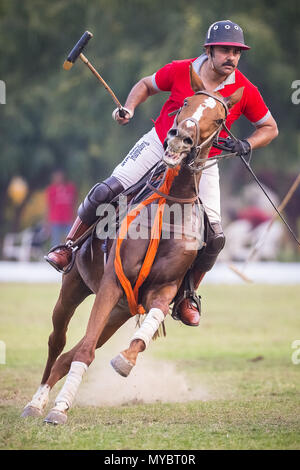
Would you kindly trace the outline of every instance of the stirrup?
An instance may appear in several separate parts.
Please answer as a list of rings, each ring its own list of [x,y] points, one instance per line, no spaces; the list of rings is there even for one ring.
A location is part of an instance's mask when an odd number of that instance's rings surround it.
[[[195,302],[197,308],[200,316],[201,316],[201,296],[196,294],[192,271],[190,269],[186,274],[182,283],[174,299],[174,303],[171,315],[174,320],[181,320],[179,312],[178,314],[178,309],[183,300],[187,298]],[[183,292],[181,295],[180,290],[183,285]]]
[[[183,294],[177,298],[175,298],[175,299],[171,315],[173,319],[178,321],[181,320],[180,315],[178,309],[183,300],[187,298],[195,303],[200,316],[201,316],[201,296],[195,293],[197,292],[193,291],[186,289],[188,290],[184,290]]]
[[[70,272],[74,265],[76,256],[76,253],[79,247],[78,245],[74,247],[73,246],[73,242],[69,239],[66,244],[63,244],[57,245],[51,248],[48,253],[44,257],[45,260],[60,273],[63,274],[67,274]],[[51,261],[48,257],[49,254],[60,248],[64,248],[67,247],[71,249],[72,253],[72,257],[70,262],[64,269],[60,269],[56,264]]]

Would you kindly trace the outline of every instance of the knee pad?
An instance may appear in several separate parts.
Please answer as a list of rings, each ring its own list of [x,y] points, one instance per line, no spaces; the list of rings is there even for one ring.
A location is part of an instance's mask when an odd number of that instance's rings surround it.
[[[204,251],[210,254],[213,254],[218,255],[223,248],[224,248],[225,242],[225,236],[223,232],[223,230],[220,223],[211,223],[210,226],[210,230],[208,230],[207,244]]]
[[[78,211],[78,215],[82,221],[86,224],[90,226],[96,221],[97,217],[96,212],[99,205],[103,203],[109,203],[110,201],[124,190],[123,186],[115,177],[111,176],[102,182],[97,184],[91,189],[86,197],[79,207]]]
[[[211,270],[215,263],[220,252],[224,248],[225,242],[225,237],[220,223],[208,223],[207,230],[206,242],[206,246],[199,251],[197,257],[195,261],[195,266],[199,271],[204,272]]]

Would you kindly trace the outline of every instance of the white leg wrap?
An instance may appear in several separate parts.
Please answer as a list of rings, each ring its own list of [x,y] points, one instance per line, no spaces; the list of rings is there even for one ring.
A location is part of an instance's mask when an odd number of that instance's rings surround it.
[[[55,408],[59,408],[62,412],[63,411],[71,407],[72,404],[77,391],[82,380],[82,378],[88,367],[85,363],[77,361],[73,361],[71,364],[70,370],[68,374],[64,385],[57,397],[55,401]]]
[[[37,391],[34,395],[32,399],[27,405],[27,406],[31,406],[38,409],[43,410],[46,406],[48,402],[50,390],[50,386],[46,384],[41,384],[43,385],[40,385]]]
[[[154,334],[165,317],[163,311],[157,308],[152,308],[147,315],[141,326],[133,336],[131,342],[136,339],[140,339],[144,341],[146,348],[147,348]]]

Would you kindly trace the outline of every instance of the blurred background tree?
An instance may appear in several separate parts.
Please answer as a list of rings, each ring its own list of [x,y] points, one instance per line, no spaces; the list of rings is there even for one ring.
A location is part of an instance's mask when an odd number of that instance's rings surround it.
[[[252,49],[242,55],[239,68],[260,90],[279,126],[280,135],[269,147],[254,152],[253,165],[257,171],[272,173],[271,185],[283,197],[293,173],[299,172],[298,156],[300,150],[299,107],[291,102],[292,81],[300,78],[299,64],[300,32],[300,5],[298,0],[264,0],[258,1],[212,0],[208,3],[201,0],[126,0],[22,0],[0,0],[0,79],[6,83],[6,105],[0,105],[1,166],[0,179],[0,225],[2,234],[13,225],[18,228],[22,211],[34,193],[48,185],[51,172],[57,167],[63,168],[77,184],[83,197],[91,185],[109,176],[112,170],[142,134],[149,129],[167,95],[163,93],[155,96],[139,108],[129,126],[121,127],[111,120],[111,113],[115,106],[110,97],[80,60],[68,73],[61,68],[67,54],[85,30],[90,30],[94,35],[87,48],[86,55],[115,92],[120,101],[124,102],[130,89],[141,77],[151,74],[170,60],[199,56],[202,52],[205,35],[210,24],[216,20],[229,18],[243,27],[247,43]],[[250,178],[238,161],[222,164],[222,180],[225,192],[236,192]],[[21,176],[29,186],[26,196],[16,210],[9,210],[8,188],[14,176]],[[245,137],[252,131],[248,121],[242,119],[233,129],[237,136]]]

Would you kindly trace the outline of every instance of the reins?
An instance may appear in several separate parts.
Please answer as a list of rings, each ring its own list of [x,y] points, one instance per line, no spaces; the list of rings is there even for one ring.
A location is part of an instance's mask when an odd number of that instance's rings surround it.
[[[238,156],[236,152],[229,152],[222,155],[218,155],[208,159],[214,161],[207,166],[207,158],[203,159],[198,159],[199,154],[204,147],[216,137],[223,128],[229,136],[236,142],[238,140],[232,133],[225,124],[228,113],[228,108],[225,102],[218,97],[213,95],[206,91],[199,91],[194,94],[203,94],[212,98],[221,103],[225,110],[225,117],[217,130],[203,142],[193,147],[191,153],[195,155],[193,159],[186,163],[186,166],[195,174],[216,164],[222,159],[226,159]],[[243,163],[267,198],[272,206],[291,234],[298,245],[300,246],[300,242],[290,226],[273,202],[254,172],[250,165],[252,150],[250,151],[249,161],[246,160],[243,155],[239,155],[239,156]],[[225,152],[230,150],[226,145],[226,139],[217,137],[217,140],[213,141],[213,146]],[[197,143],[198,142],[200,133],[199,130],[199,124],[194,118],[185,118],[180,124],[188,120],[192,121],[196,126]],[[169,114],[169,116],[176,114],[174,122],[178,129],[177,122],[177,118],[182,108],[182,107],[177,110]],[[203,162],[204,164],[199,166],[194,164],[197,159],[197,164]]]
[[[134,209],[130,211],[122,222],[116,244],[114,264],[116,274],[127,298],[129,309],[132,315],[140,314],[144,314],[145,310],[142,304],[139,304],[139,289],[149,275],[151,269],[157,253],[162,231],[162,222],[165,205],[167,200],[179,203],[194,203],[198,198],[198,189],[196,186],[196,175],[194,178],[196,194],[194,197],[185,199],[175,197],[168,195],[175,176],[179,170],[177,166],[175,169],[166,171],[165,178],[158,190],[148,180],[147,185],[153,192],[147,199],[143,201]],[[121,246],[124,240],[127,236],[130,225],[145,207],[156,200],[158,201],[158,206],[155,218],[152,226],[150,239],[143,263],[133,288],[130,282],[126,276],[123,269],[121,257]],[[204,147],[208,145],[219,132],[228,114],[228,109],[225,103],[221,100],[205,92],[199,92],[197,94],[205,94],[221,102],[225,110],[225,117],[218,129],[214,132],[202,143],[198,144],[200,133],[199,124],[197,120],[192,117],[190,118],[194,123],[196,127],[196,157]],[[175,121],[177,127],[177,117],[180,111],[176,115]],[[195,173],[194,169],[189,166],[189,169]]]
[[[300,242],[292,229],[284,217],[274,203],[255,174],[253,170],[250,165],[251,156],[252,152],[250,152],[250,156],[248,161],[243,157],[245,156],[240,155],[240,158],[245,166],[267,198],[275,211],[285,225],[296,242],[300,247]],[[226,145],[226,139],[220,138],[214,145],[215,147],[225,151],[229,148]],[[225,158],[233,155],[238,156],[235,154],[225,154],[224,156]],[[237,140],[230,131],[228,131],[230,136],[236,140]]]
[[[180,125],[187,121],[193,122],[196,128],[196,135],[195,144],[191,150],[191,155],[195,156],[187,162],[185,164],[192,172],[197,173],[214,165],[218,162],[218,160],[236,156],[236,153],[229,153],[225,155],[213,157],[209,158],[215,161],[208,165],[205,164],[201,166],[195,165],[195,161],[197,160],[197,163],[207,162],[207,158],[203,159],[199,159],[198,157],[202,150],[210,144],[213,140],[220,132],[223,128],[234,140],[238,140],[231,134],[225,123],[228,115],[228,108],[226,103],[220,98],[206,91],[199,91],[194,93],[197,95],[205,95],[221,103],[225,111],[225,116],[222,121],[218,128],[206,139],[201,143],[199,143],[200,137],[199,122],[195,119],[193,117],[189,117],[180,122],[178,126],[177,121],[178,117],[182,109],[182,107],[175,111],[169,114],[170,117],[176,113],[174,124],[178,130]]]
[[[230,132],[225,125],[225,121],[228,114],[228,109],[226,104],[219,98],[205,91],[199,91],[194,94],[204,94],[220,102],[223,106],[225,110],[225,117],[222,123],[216,131],[203,142],[195,146],[194,151],[197,157],[202,148],[210,142],[218,133],[222,127],[236,140],[236,139]],[[166,193],[163,192],[156,188],[150,183],[151,177],[150,177],[146,184],[157,196],[157,197],[179,203],[194,203],[198,198],[198,191],[195,183],[196,196],[187,199],[175,198]],[[72,250],[73,252],[72,261],[65,271],[60,271],[65,274],[69,272],[74,265],[76,252],[80,245],[88,236],[94,232],[99,221],[99,218],[93,225],[87,229],[85,233],[72,243]],[[215,161],[209,165],[205,164],[199,167],[195,167],[194,164],[195,159],[188,161],[190,162],[184,164],[195,174],[201,171],[205,168],[212,166],[218,162],[218,160],[228,158],[237,154],[233,153],[224,155],[218,156],[210,158]],[[191,117],[189,120],[193,121],[196,127],[196,142],[197,144],[200,136],[199,125],[198,121]],[[160,189],[161,189],[165,186],[165,181],[167,173],[167,167],[162,178]],[[177,126],[177,118],[182,108],[176,110],[168,115],[176,115],[175,122]],[[207,162],[207,159],[201,159],[197,162]],[[150,175],[152,176],[155,170],[155,167]]]
[[[198,195],[195,196],[191,198],[179,198],[171,196],[160,191],[158,189],[151,185],[152,184],[148,181],[146,184],[149,189],[150,189],[160,196],[170,201],[180,203],[185,203],[187,204],[192,203],[196,201],[198,197]]]
[[[188,120],[194,122],[196,129],[196,143],[190,152],[191,158],[183,163],[194,175],[196,195],[192,198],[184,199],[175,198],[169,195],[170,185],[174,177],[174,173],[170,179],[171,171],[166,168],[159,189],[155,188],[150,182],[150,177],[146,184],[154,193],[139,205],[140,210],[148,204],[156,199],[159,205],[153,226],[151,230],[151,237],[150,241],[143,265],[133,290],[130,283],[123,271],[120,254],[120,249],[121,245],[129,226],[126,225],[126,232],[123,231],[123,236],[118,238],[115,261],[115,265],[116,273],[126,294],[132,315],[144,313],[144,309],[142,305],[138,304],[138,290],[150,272],[158,247],[162,226],[162,218],[165,202],[168,200],[180,203],[194,203],[198,198],[198,191],[196,183],[196,174],[216,164],[221,160],[238,156],[236,152],[228,152],[229,149],[226,144],[227,139],[219,138],[219,134],[222,129],[236,142],[238,140],[227,127],[225,122],[228,115],[228,108],[225,102],[219,98],[205,91],[199,91],[194,94],[202,94],[212,98],[223,105],[225,112],[225,116],[217,129],[206,139],[202,143],[198,143],[200,135],[199,123],[192,117],[186,119],[179,124]],[[239,155],[243,163],[263,192],[280,218],[284,223],[299,246],[300,244],[299,240],[285,219],[275,205],[265,190],[252,169],[250,163],[252,152],[251,150],[248,162],[242,155]],[[97,220],[83,235],[72,244],[73,255],[70,267],[66,270],[60,272],[68,273],[74,264],[76,251],[82,241],[94,231],[99,220]],[[208,146],[211,142],[214,147],[226,152],[225,154],[214,156],[208,159],[213,162],[207,165],[208,158],[198,158],[204,148]],[[168,115],[176,115],[174,122],[178,130],[177,119],[182,107]],[[132,211],[128,214],[125,222],[128,222],[128,218],[132,213]],[[137,213],[134,211],[135,215],[131,221],[136,217]]]

